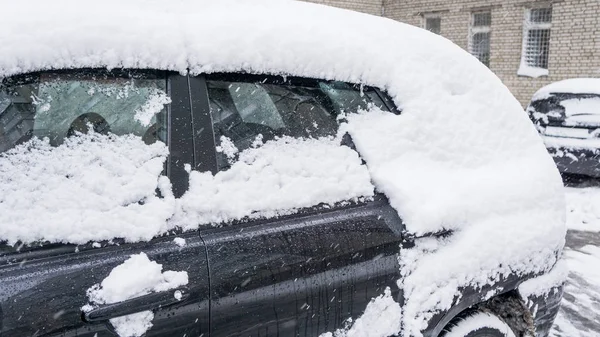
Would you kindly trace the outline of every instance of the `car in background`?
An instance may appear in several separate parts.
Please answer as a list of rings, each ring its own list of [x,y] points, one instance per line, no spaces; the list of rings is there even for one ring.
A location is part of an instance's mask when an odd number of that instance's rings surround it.
[[[600,177],[600,79],[590,78],[575,78],[552,83],[542,88],[535,93],[527,109],[530,118],[535,124],[542,137],[549,152],[553,157],[560,172],[567,175],[582,175],[596,178]]]

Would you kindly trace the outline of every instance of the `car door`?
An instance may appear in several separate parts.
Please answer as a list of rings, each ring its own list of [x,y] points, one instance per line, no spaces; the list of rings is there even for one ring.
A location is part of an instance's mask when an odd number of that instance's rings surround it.
[[[400,296],[396,281],[400,277],[397,256],[401,242],[402,223],[383,195],[377,194],[368,201],[344,200],[331,206],[322,204],[306,207],[284,216],[264,216],[253,221],[251,216],[238,221],[230,221],[199,231],[206,246],[211,280],[211,336],[314,336],[343,327],[351,318],[356,319],[365,309],[371,299],[383,293],[386,287],[390,288],[394,296]],[[268,76],[222,75],[192,78],[192,96],[197,95],[193,109],[198,117],[212,123],[215,135],[213,139],[197,137],[202,144],[218,144],[221,148],[213,155],[219,172],[226,173],[232,164],[231,156],[224,150],[224,138],[233,144],[238,151],[252,147],[257,135],[263,141],[287,135],[302,138],[314,138],[334,135],[337,130],[335,111],[341,104],[356,108],[355,99],[363,100],[360,88],[339,84],[300,79],[290,80]],[[334,90],[331,94],[338,100],[331,100],[323,91]],[[248,180],[249,189],[268,187],[255,185]],[[246,188],[243,184],[237,187],[242,194]],[[370,103],[383,103],[374,98]],[[365,89],[370,96],[376,94]]]
[[[84,245],[58,244],[34,244],[23,246],[0,243],[0,336],[114,336],[118,335],[109,319],[150,310],[155,314],[145,336],[194,336],[209,335],[209,290],[208,267],[204,245],[196,230],[187,233],[173,232],[146,242],[128,243],[117,238],[111,241],[93,242]],[[165,166],[165,172],[171,180],[174,194],[179,197],[187,188],[186,163],[192,163],[195,157],[191,140],[192,121],[187,77],[172,73],[158,72],[150,76],[166,89],[172,102],[166,108],[164,119],[166,123],[159,128],[150,127],[142,137],[157,137],[158,133],[165,132],[168,138],[159,138],[167,143],[171,154]],[[162,267],[162,271],[185,271],[188,277],[188,283],[176,288],[152,293],[108,304],[97,305],[90,311],[82,311],[82,307],[90,302],[86,291],[106,278],[114,269],[132,256],[142,253]],[[88,105],[95,104],[95,113],[105,120],[101,122],[84,120],[98,132],[102,131],[97,126],[110,127],[115,131],[121,127],[102,108],[112,106],[108,103],[98,104],[98,98]],[[85,72],[86,80],[101,78],[104,84],[113,80],[131,86],[134,72],[111,73],[90,71],[91,75]],[[36,132],[61,133],[56,126],[62,123],[47,123]],[[69,97],[75,97],[79,83],[68,82]],[[113,92],[106,91],[100,99],[107,100],[118,96]],[[82,76],[80,71],[75,75],[70,72],[63,72],[59,77],[64,80],[70,76]],[[123,99],[118,106],[126,107],[129,101]],[[93,91],[87,90],[86,97],[93,96]],[[135,96],[131,92],[124,98]],[[54,127],[54,131],[48,131],[48,127]],[[78,102],[68,102],[74,106]],[[43,121],[35,120],[41,125]]]

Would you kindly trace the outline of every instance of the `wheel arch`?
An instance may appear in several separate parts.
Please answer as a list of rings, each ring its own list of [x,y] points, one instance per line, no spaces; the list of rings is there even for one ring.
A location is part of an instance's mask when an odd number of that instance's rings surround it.
[[[424,333],[425,336],[437,337],[441,336],[445,327],[455,319],[475,310],[493,313],[504,320],[511,328],[517,337],[527,336],[527,332],[535,336],[534,331],[533,317],[524,300],[518,292],[517,287],[523,280],[515,277],[513,280],[508,279],[503,282],[499,282],[493,285],[477,289],[469,287],[462,290],[460,299],[449,310],[435,315],[432,319],[428,328]],[[486,294],[494,294],[489,299]]]

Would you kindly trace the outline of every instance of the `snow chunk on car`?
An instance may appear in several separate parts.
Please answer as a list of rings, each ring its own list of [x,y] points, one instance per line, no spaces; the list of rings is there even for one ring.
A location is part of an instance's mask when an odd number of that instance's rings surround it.
[[[103,135],[92,131],[90,133],[68,138],[59,147],[52,147],[47,139],[43,140],[35,138],[0,155],[0,238],[12,244],[18,241],[29,243],[37,241],[84,243],[91,241],[110,240],[119,236],[131,241],[148,240],[166,230],[166,220],[173,214],[169,180],[160,176],[168,151],[164,143],[158,142],[147,146],[138,136],[127,136]],[[158,187],[165,198],[158,198],[154,192]]]
[[[227,170],[213,175],[208,172],[191,171],[190,176],[190,189],[179,201],[179,208],[171,222],[185,228],[189,228],[195,224],[228,222],[249,216],[253,218],[278,216],[293,213],[298,209],[317,205],[321,203],[332,205],[338,202],[372,197],[375,192],[366,166],[362,164],[358,154],[347,146],[340,146],[340,138],[298,139],[286,136],[269,142],[257,148],[249,148],[239,154],[239,159]]]
[[[172,289],[188,284],[188,274],[184,271],[162,271],[162,265],[150,260],[144,252],[136,255],[132,255],[126,261],[114,268],[104,280],[88,289],[86,293],[91,303],[81,308],[85,311],[90,311],[99,305],[115,303],[142,296],[154,292],[159,292]],[[153,311],[146,311],[111,319],[109,320],[120,337],[135,337],[142,336],[152,325]]]

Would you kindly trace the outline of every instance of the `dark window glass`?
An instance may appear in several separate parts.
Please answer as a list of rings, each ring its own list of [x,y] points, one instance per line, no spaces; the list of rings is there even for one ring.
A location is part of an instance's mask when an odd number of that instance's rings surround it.
[[[552,9],[550,8],[535,8],[530,10],[530,21],[533,23],[550,23],[552,20]]]
[[[481,12],[479,13],[474,13],[473,16],[473,27],[491,26],[491,12]]]
[[[441,18],[437,17],[432,17],[430,18],[426,18],[426,24],[425,26],[426,30],[427,30],[436,34],[441,34]]]
[[[490,52],[490,32],[481,32],[479,33],[474,33],[472,37],[472,43],[471,50],[472,54],[478,58],[481,62],[487,66],[489,66]]]
[[[525,53],[526,60],[527,64],[534,67],[543,68],[548,69],[549,50],[550,34],[550,29],[530,29],[528,31],[526,48]]]
[[[366,110],[372,104],[384,110],[388,110],[377,92],[373,89],[337,82],[314,82],[314,85],[271,84],[263,82],[238,82],[214,80],[207,81],[211,113],[215,132],[215,140],[218,145],[222,136],[229,138],[239,151],[249,148],[260,134],[263,142],[284,135],[300,138],[317,138],[336,134],[338,127],[337,117],[343,113],[353,113],[361,109]],[[224,156],[219,155],[219,170],[228,167],[227,161]]]
[[[0,86],[0,153],[34,137],[48,138],[51,145],[56,146],[61,145],[65,138],[74,135],[78,132],[87,132],[90,126],[97,132],[121,135],[132,134],[142,137],[147,144],[157,140],[166,141],[166,124],[165,109],[150,118],[147,126],[135,118],[148,109],[160,98],[166,96],[166,76],[155,74],[132,75],[128,74],[117,75],[104,72],[45,72],[5,79]]]

